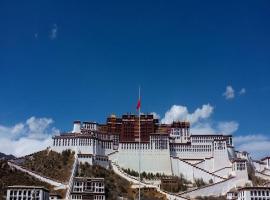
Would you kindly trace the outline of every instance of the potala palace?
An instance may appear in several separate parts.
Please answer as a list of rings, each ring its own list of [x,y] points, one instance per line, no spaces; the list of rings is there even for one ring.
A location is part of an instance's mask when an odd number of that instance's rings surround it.
[[[171,176],[183,176],[192,182],[196,179],[202,179],[206,182],[213,182],[208,186],[184,192],[178,196],[180,197],[213,196],[224,195],[234,188],[247,186],[252,187],[252,183],[248,177],[248,167],[255,169],[256,176],[270,180],[270,156],[258,161],[252,160],[247,152],[239,152],[234,148],[232,135],[210,135],[206,133],[203,135],[194,135],[190,130],[190,122],[174,122],[171,124],[160,124],[158,119],[155,119],[153,115],[140,115],[140,125],[138,115],[126,114],[119,118],[114,115],[109,116],[105,124],[100,124],[93,122],[85,122],[75,121],[72,131],[63,133],[53,137],[53,144],[51,149],[58,152],[68,149],[75,150],[78,162],[87,162],[91,164],[97,164],[106,167],[112,166],[115,171],[124,177],[130,178],[122,173],[120,169],[131,169],[139,172],[139,153],[141,160],[141,171],[154,173],[158,173]],[[141,142],[139,147],[139,131],[141,134]],[[146,184],[155,185],[155,183],[144,183]]]

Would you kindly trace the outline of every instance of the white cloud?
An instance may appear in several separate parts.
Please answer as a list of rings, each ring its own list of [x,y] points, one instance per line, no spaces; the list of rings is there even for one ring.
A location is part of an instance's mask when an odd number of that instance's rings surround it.
[[[6,138],[0,138],[0,144],[1,142],[0,151],[6,154],[10,154],[14,155],[18,157],[30,154],[44,149],[51,145],[52,139],[51,141],[51,136],[47,136],[47,138],[43,140],[31,139],[32,138],[23,137],[17,140],[13,140]]]
[[[217,134],[216,130],[215,130],[209,122],[205,122],[203,123],[198,123],[192,126],[191,129],[191,134],[198,135],[213,134]]]
[[[19,123],[9,127],[7,126],[0,125],[0,152],[8,154],[12,154],[16,156],[20,156],[32,153],[36,151],[41,150],[51,145],[51,139],[52,135],[59,133],[59,130],[52,126],[53,120],[49,118],[40,118],[32,117],[28,119],[27,118],[26,122]]]
[[[244,95],[246,93],[246,89],[244,88],[243,88],[239,91],[239,95]]]
[[[223,97],[224,95],[227,100],[232,99],[235,97],[235,92],[232,86],[230,86],[230,85],[226,87],[226,91],[223,93]]]
[[[198,135],[207,134],[226,134],[224,135],[232,134],[238,130],[239,126],[238,122],[234,121],[227,121],[217,122],[213,122],[205,121],[207,122],[203,122],[195,123],[195,124],[191,126],[191,133],[194,134]]]
[[[51,40],[53,40],[57,38],[58,34],[58,28],[57,24],[54,24],[51,30],[50,31],[50,35],[49,36]]]
[[[189,113],[189,112],[186,106],[178,105],[174,105],[166,112],[164,118],[160,121],[163,123],[171,123],[174,121],[188,121],[192,123],[196,123],[197,122],[201,119],[206,119],[210,117],[213,112],[214,108],[209,104],[205,104],[207,105],[203,105],[202,108],[197,108],[193,113]]]
[[[239,127],[239,123],[235,121],[226,121],[228,122],[224,121],[226,122],[219,122],[217,126],[217,128],[220,133],[227,134],[231,134],[237,131]]]
[[[252,158],[259,159],[260,159],[265,156],[269,156],[270,148],[270,138],[264,135],[260,134],[254,134],[252,135],[238,136],[233,139],[234,144],[238,150],[242,151],[246,151],[249,152],[252,157]]]
[[[154,117],[154,119],[160,119],[160,115],[155,112],[151,112],[151,113]]]
[[[169,124],[173,122],[174,121],[189,121],[191,124],[191,133],[194,134],[232,134],[238,130],[239,124],[235,121],[231,121],[213,122],[210,118],[214,111],[214,109],[210,104],[206,104],[201,107],[202,108],[197,108],[193,113],[189,113],[188,109],[186,106],[178,105],[174,105],[166,112],[164,117],[161,119],[161,123]]]

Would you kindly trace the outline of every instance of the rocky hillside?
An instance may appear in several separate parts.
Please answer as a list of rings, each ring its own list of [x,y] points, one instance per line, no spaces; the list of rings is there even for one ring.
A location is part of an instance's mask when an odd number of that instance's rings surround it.
[[[15,169],[10,168],[6,160],[0,160],[0,199],[2,200],[6,199],[5,196],[7,186],[14,185],[28,185],[39,186],[43,186],[49,189],[49,190],[59,194],[62,195],[64,191],[53,191],[53,190],[52,186],[46,183],[40,181],[32,177],[27,174],[22,172]]]
[[[19,164],[31,170],[43,175],[59,181],[62,182],[66,182],[69,180],[70,174],[74,160],[74,153],[69,150],[63,151],[62,153],[58,153],[50,150],[45,150],[36,153],[30,156],[25,157],[24,161]]]

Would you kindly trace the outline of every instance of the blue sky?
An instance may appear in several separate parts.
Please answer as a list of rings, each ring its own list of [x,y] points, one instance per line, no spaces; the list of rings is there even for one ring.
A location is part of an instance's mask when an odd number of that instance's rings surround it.
[[[174,117],[189,118],[199,108],[199,116],[194,125],[216,131],[220,131],[220,124],[232,122],[235,129],[231,132],[240,140],[239,145],[253,146],[249,142],[254,142],[254,138],[258,139],[256,152],[266,152],[270,149],[257,149],[258,144],[263,141],[266,146],[270,146],[268,134],[270,130],[270,123],[268,123],[270,95],[270,1],[137,1],[59,1],[0,1],[0,89],[1,93],[0,104],[0,137],[16,143],[22,138],[27,138],[38,130],[48,135],[55,130],[69,130],[74,119],[103,122],[109,114],[114,113],[118,115],[128,112],[135,112],[139,84],[142,89],[142,112],[157,112],[161,119],[175,104],[178,112],[188,109],[189,113],[181,113]],[[23,131],[12,138],[7,137],[17,124],[23,125]],[[204,115],[202,105],[208,105],[212,110]],[[227,95],[235,94],[228,100],[224,94],[229,86]],[[47,125],[39,129],[43,121]],[[43,137],[33,138],[41,141]],[[31,125],[37,128],[31,130]],[[240,95],[240,90],[245,91]]]

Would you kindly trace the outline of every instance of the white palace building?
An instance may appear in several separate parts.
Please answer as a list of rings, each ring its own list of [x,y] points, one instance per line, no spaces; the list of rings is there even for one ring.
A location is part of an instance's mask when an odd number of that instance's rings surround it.
[[[80,162],[87,162],[90,164],[97,164],[106,167],[113,163],[121,168],[139,171],[139,153],[141,161],[141,171],[169,175],[178,176],[182,175],[189,180],[202,179],[208,183],[212,182],[212,186],[204,190],[188,192],[188,196],[199,196],[205,193],[214,195],[221,194],[225,194],[235,187],[242,187],[248,184],[252,187],[252,183],[248,179],[248,165],[253,166],[256,170],[256,175],[261,177],[270,176],[270,156],[260,161],[253,161],[247,152],[242,152],[236,151],[233,145],[233,139],[231,135],[193,135],[190,131],[190,126],[188,122],[175,122],[169,125],[161,124],[151,115],[142,115],[140,118],[140,126],[138,126],[138,116],[128,114],[118,118],[113,115],[108,118],[106,124],[99,124],[92,122],[85,122],[75,121],[73,130],[53,137],[53,141],[52,150],[59,152],[70,149],[76,152]],[[141,127],[141,143],[138,142],[138,127]]]

